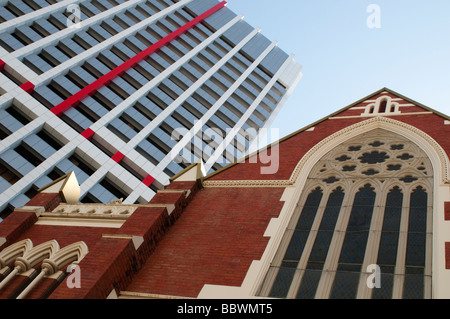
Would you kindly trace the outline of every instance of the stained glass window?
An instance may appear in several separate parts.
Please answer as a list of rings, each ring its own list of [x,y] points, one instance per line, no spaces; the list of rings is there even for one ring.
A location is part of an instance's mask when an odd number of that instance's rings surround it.
[[[321,188],[315,188],[309,195],[304,205],[295,228],[291,232],[291,238],[283,259],[277,276],[269,297],[276,297],[281,298],[286,297],[298,263],[300,259],[312,225],[323,195]]]
[[[367,245],[367,241],[374,208],[376,194],[373,187],[369,184],[364,185],[356,194],[346,232],[345,238],[340,256],[335,280],[335,284],[332,289],[331,298],[336,298],[340,299],[347,298],[355,298],[360,274]]]
[[[300,287],[297,294],[297,298],[302,299],[310,299],[314,298],[320,276],[322,272],[337,221],[344,197],[344,192],[341,186],[339,187],[331,193],[328,200],[316,238],[304,273]]]
[[[384,214],[381,238],[378,252],[377,263],[380,267],[382,275],[380,288],[374,289],[372,298],[377,299],[391,299],[392,297],[393,282],[397,255],[400,226],[401,216],[403,204],[403,194],[400,188],[396,186],[388,193],[386,203]]]
[[[380,129],[376,129],[349,140],[333,149],[320,160],[316,164],[310,172],[304,186],[308,191],[298,199],[298,212],[294,214],[277,253],[261,286],[261,296],[307,299],[318,298],[367,298],[380,299],[403,298],[431,298],[431,255],[427,251],[432,245],[427,229],[432,209],[430,202],[434,182],[433,168],[426,154],[416,145],[403,136]],[[370,288],[366,283],[369,273],[366,267],[375,263],[381,271],[381,287]]]

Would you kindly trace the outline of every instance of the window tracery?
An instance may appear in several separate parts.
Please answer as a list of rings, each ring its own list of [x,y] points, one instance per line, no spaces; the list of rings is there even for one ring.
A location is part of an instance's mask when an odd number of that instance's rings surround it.
[[[424,151],[403,136],[381,129],[377,129],[351,139],[335,148],[317,162],[311,171],[289,227],[294,228],[295,223],[305,217],[304,212],[313,220],[303,230],[302,237],[295,237],[287,230],[260,291],[260,295],[279,298],[357,298],[363,296],[367,298],[431,298],[431,254],[426,253],[431,245],[431,225],[433,170],[431,163]],[[382,270],[382,289],[370,289],[365,285],[367,274],[365,267],[372,264],[379,264]],[[313,206],[306,203],[315,192],[317,200]],[[402,218],[409,221],[408,225],[400,224]]]

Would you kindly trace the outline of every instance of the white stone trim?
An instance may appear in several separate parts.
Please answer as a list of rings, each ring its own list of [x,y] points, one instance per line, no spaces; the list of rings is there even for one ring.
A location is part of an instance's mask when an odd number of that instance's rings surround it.
[[[358,118],[365,117],[372,117],[387,116],[392,117],[396,116],[419,115],[429,115],[434,113],[432,112],[413,112],[409,113],[399,113],[397,114],[391,113],[383,115],[383,113],[375,114],[363,114],[356,116],[338,116],[328,118],[331,120],[346,119]]]

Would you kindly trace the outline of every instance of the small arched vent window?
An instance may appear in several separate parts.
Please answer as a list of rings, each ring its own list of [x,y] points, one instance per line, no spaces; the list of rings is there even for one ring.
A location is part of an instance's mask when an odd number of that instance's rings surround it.
[[[385,113],[386,111],[387,106],[388,102],[386,99],[383,99],[380,103],[379,109],[379,113]]]
[[[365,112],[362,114],[369,115],[376,115],[378,116],[383,115],[396,114],[400,113],[399,103],[393,102],[391,98],[386,96],[383,96],[379,98],[374,102],[366,106]]]

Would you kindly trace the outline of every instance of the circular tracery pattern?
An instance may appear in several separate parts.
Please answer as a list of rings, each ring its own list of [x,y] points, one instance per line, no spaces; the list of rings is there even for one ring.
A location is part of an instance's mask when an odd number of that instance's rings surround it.
[[[380,129],[367,133],[350,140],[337,147],[320,161],[322,165],[316,165],[316,168],[310,173],[310,178],[320,180],[327,184],[330,184],[345,180],[351,180],[355,181],[361,178],[376,178],[382,182],[394,179],[399,182],[408,184],[416,182],[422,179],[428,179],[432,178],[432,167],[430,162],[425,153],[416,145],[407,139],[397,134]]]

